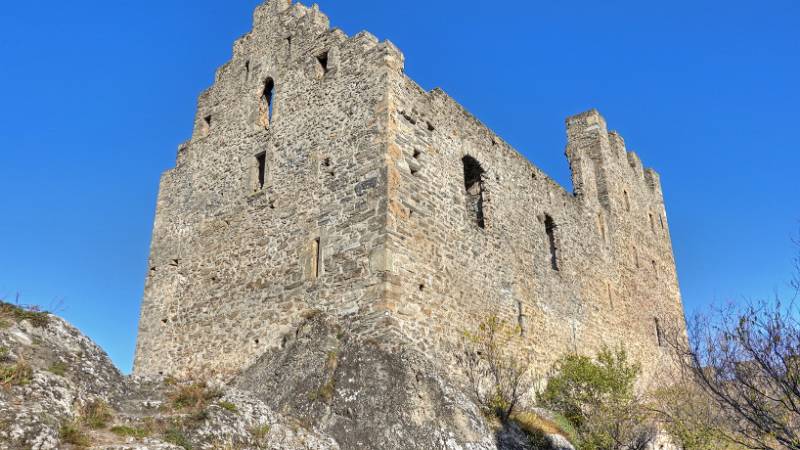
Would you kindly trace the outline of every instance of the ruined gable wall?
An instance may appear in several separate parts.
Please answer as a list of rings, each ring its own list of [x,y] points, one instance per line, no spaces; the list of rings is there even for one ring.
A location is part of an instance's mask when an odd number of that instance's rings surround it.
[[[602,345],[625,344],[651,375],[659,371],[666,358],[665,348],[659,348],[653,321],[658,318],[665,330],[670,323],[682,330],[683,316],[666,223],[659,185],[656,173],[643,171],[636,157],[626,154],[620,137],[607,134],[602,118],[594,111],[568,119],[569,152],[577,196],[567,192],[439,90],[426,92],[406,77],[396,77],[391,84],[394,133],[390,150],[389,183],[389,252],[392,262],[392,284],[386,295],[403,335],[430,353],[439,356],[462,331],[471,329],[494,312],[513,325],[522,324],[526,347],[518,350],[530,356],[541,374],[556,358],[567,352],[593,353]],[[462,161],[465,154],[476,158],[483,166],[485,229],[476,226],[474,213],[469,210]],[[559,271],[552,268],[545,217],[550,215],[557,226],[555,233]],[[619,211],[623,186],[628,193],[631,211]],[[658,230],[650,230],[649,211],[662,215]],[[640,253],[640,268],[633,267],[632,249],[635,245]],[[657,277],[643,261],[655,261],[660,272]]]
[[[402,64],[395,49],[364,32],[350,39],[338,30],[329,30],[327,18],[315,8],[274,0],[256,9],[253,30],[235,43],[233,59],[217,71],[214,85],[200,96],[192,139],[179,148],[176,167],[162,176],[141,317],[134,370],[136,374],[195,374],[205,371],[222,374],[245,367],[268,348],[280,344],[280,336],[311,310],[327,310],[343,316],[361,312],[360,327],[370,328],[377,319],[371,311],[382,290],[382,259],[374,255],[385,239],[385,132],[385,72]],[[270,76],[275,82],[272,118],[266,128],[262,122],[264,81]],[[265,186],[259,190],[257,154],[266,152]],[[319,276],[316,275],[315,238],[320,240]],[[316,57],[328,51],[327,74]]]

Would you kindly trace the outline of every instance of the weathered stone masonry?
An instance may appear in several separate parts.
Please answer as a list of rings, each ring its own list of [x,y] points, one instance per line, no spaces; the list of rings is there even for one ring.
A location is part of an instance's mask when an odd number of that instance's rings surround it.
[[[437,88],[427,93],[403,73],[403,55],[396,47],[365,32],[352,37],[332,28],[321,11],[285,0],[272,0],[256,8],[253,30],[235,43],[233,59],[217,71],[214,85],[200,96],[192,139],[179,147],[176,166],[162,175],[134,367],[136,374],[230,374],[250,364],[310,312],[320,310],[343,318],[358,333],[394,345],[409,345],[433,357],[444,356],[456,335],[494,313],[522,326],[526,352],[541,370],[566,351],[592,352],[603,344],[624,343],[651,375],[665,363],[664,330],[683,327],[683,313],[659,177],[637,158],[594,110],[567,119],[567,153],[573,176],[574,193],[568,193]]]

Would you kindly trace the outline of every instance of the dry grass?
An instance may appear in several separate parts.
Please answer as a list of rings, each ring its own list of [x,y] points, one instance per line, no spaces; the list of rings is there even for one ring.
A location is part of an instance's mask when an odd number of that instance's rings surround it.
[[[33,326],[41,328],[45,327],[49,324],[50,317],[49,313],[39,310],[38,307],[32,306],[20,306],[1,301],[0,302],[0,321],[7,323],[11,321],[18,322],[25,320],[29,321]]]
[[[523,431],[532,436],[551,435],[555,434],[563,436],[573,444],[577,444],[577,433],[573,427],[565,419],[558,417],[554,420],[543,417],[533,412],[527,411],[521,411],[513,414],[511,420],[517,424]]]
[[[105,401],[97,400],[87,404],[87,405],[82,408],[81,415],[82,422],[91,429],[101,429],[106,428],[107,424],[113,419],[112,409]]]
[[[27,385],[31,382],[33,374],[33,369],[24,359],[20,358],[15,364],[0,364],[0,385],[7,388],[11,386]]]
[[[204,382],[195,382],[187,385],[179,385],[169,396],[170,403],[174,409],[180,410],[187,409],[195,411],[203,411],[209,403],[219,398],[222,394],[219,390],[211,388]]]

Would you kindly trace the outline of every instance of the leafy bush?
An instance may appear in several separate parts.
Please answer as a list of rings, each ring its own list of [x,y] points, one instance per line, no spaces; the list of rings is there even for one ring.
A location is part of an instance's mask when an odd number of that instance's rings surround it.
[[[649,424],[645,409],[634,393],[634,384],[640,372],[640,365],[628,361],[627,354],[623,348],[612,350],[605,348],[594,358],[573,354],[561,358],[554,366],[554,372],[538,399],[542,405],[561,414],[570,422],[574,424],[582,441],[581,450],[643,449],[653,438],[655,431]]]

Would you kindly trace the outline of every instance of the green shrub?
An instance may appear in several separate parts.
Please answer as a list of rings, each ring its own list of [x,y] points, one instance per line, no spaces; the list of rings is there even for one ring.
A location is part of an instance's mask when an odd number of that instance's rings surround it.
[[[178,446],[183,448],[186,450],[192,450],[192,446],[188,439],[182,430],[176,427],[173,427],[166,430],[163,437],[164,441]]]
[[[150,431],[144,428],[135,428],[127,426],[115,426],[111,428],[110,427],[110,431],[115,434],[122,437],[131,437],[139,439],[150,436]]]
[[[594,358],[578,355],[567,355],[556,362],[553,374],[538,399],[543,406],[560,414],[570,423],[574,424],[581,443],[580,450],[610,450],[628,448],[641,448],[654,437],[655,431],[644,407],[634,393],[634,384],[640,372],[640,366],[634,362],[629,362],[627,354],[623,348],[612,350],[605,348]]]
[[[586,422],[588,412],[599,405],[610,403],[623,403],[631,401],[634,397],[633,392],[634,383],[640,372],[640,366],[635,363],[629,363],[625,350],[621,348],[615,351],[604,348],[595,359],[580,355],[566,355],[554,364],[555,375],[550,378],[539,398],[543,405],[561,414],[568,420],[579,428]]]
[[[58,362],[53,363],[47,370],[52,373],[59,376],[65,376],[66,373],[68,369],[68,367],[66,363],[58,361]]]
[[[73,423],[67,423],[62,425],[59,431],[59,436],[62,442],[81,448],[87,447],[92,444],[90,439],[80,428],[80,427]]]
[[[219,406],[228,411],[233,412],[237,412],[238,410],[237,406],[233,403],[228,401],[223,401],[219,403]]]

